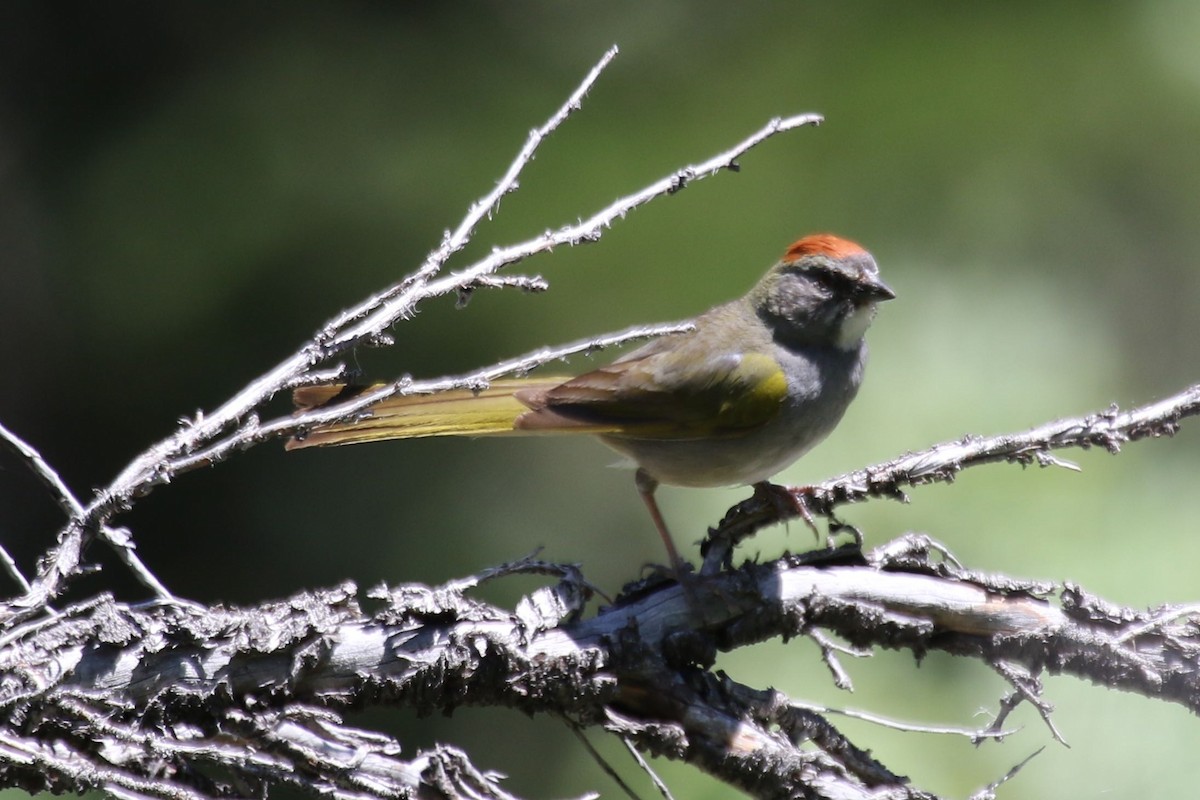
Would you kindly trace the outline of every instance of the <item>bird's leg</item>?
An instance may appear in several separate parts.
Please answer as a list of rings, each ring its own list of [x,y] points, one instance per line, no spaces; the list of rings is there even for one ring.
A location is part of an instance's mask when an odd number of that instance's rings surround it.
[[[654,496],[660,482],[642,468],[638,468],[635,475],[635,481],[637,489],[649,512],[667,551],[671,566],[677,580],[684,582],[687,566],[677,551]]]
[[[813,532],[819,541],[820,533],[816,525],[815,520],[804,498],[807,490],[803,488],[795,490],[765,481],[753,484],[755,498],[774,507],[781,517],[785,518],[794,514],[800,517]]]
[[[706,617],[699,599],[697,578],[689,571],[690,567],[679,555],[653,494],[660,483],[642,468],[638,468],[635,477],[636,486],[647,508],[667,550],[675,580],[682,590],[686,604],[697,622],[705,625]],[[694,654],[690,659],[711,664],[713,658],[705,657],[696,658]],[[710,654],[715,658],[715,650]]]

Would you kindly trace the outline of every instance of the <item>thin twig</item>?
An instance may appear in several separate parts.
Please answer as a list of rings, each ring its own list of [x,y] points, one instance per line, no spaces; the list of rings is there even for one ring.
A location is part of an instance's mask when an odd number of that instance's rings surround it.
[[[28,592],[30,588],[30,584],[21,572],[15,561],[7,550],[0,546],[0,563],[5,571],[18,585],[23,592]]]
[[[1166,608],[1158,612],[1149,620],[1139,625],[1132,627],[1115,638],[1116,643],[1123,644],[1153,631],[1161,631],[1170,623],[1181,618],[1200,614],[1200,604],[1188,604]]]
[[[995,800],[996,796],[996,789],[1013,778],[1029,763],[1043,752],[1045,748],[1043,745],[1009,769],[1007,773],[983,789],[971,795],[967,800]]]
[[[642,800],[637,794],[593,745],[587,738],[579,725],[567,720],[567,724],[585,750],[607,776],[615,782],[618,787],[631,800]]]
[[[119,559],[132,573],[141,584],[152,592],[156,599],[167,602],[175,602],[179,601],[140,558],[136,552],[136,546],[129,528],[101,525],[99,529],[99,538],[110,546]]]
[[[816,629],[808,630],[808,637],[817,645],[821,652],[823,661],[829,670],[835,686],[841,690],[854,692],[853,682],[848,673],[842,665],[836,654],[838,647],[822,632]]]
[[[1141,439],[1174,436],[1183,418],[1200,414],[1200,384],[1195,384],[1170,397],[1122,412],[1114,406],[1104,411],[1048,423],[1022,433],[985,437],[968,436],[959,441],[940,444],[926,450],[899,458],[881,465],[852,472],[813,488],[820,502],[835,504],[858,501],[868,496],[899,496],[901,485],[916,486],[932,482],[947,482],[964,469],[987,463],[1008,462],[1023,465],[1057,466],[1055,459],[1042,459],[1056,449],[1102,447],[1115,454],[1123,444]]]
[[[55,501],[68,517],[78,515],[82,510],[82,505],[56,471],[45,461],[37,450],[0,423],[0,441],[22,458],[33,473],[48,490]]]
[[[619,738],[639,766],[649,777],[656,788],[665,800],[674,800],[674,796],[667,785],[642,756],[635,746],[626,735]]]
[[[873,724],[899,731],[929,734],[962,736],[975,741],[988,738],[1002,739],[1015,733],[1015,729],[994,730],[990,729],[970,729],[954,726],[926,725],[901,721],[868,712],[851,709],[844,709],[793,700],[789,700],[790,705],[816,714],[832,714],[860,720]]]
[[[425,296],[431,297],[455,292],[461,285],[468,285],[504,267],[563,245],[575,246],[599,240],[605,230],[634,210],[658,198],[680,191],[693,181],[713,176],[724,170],[737,170],[737,159],[770,137],[799,127],[819,125],[824,119],[818,114],[802,114],[786,118],[776,118],[735,146],[699,164],[683,167],[651,184],[638,192],[621,198],[587,218],[514,245],[495,249],[492,253],[469,267],[428,283],[424,287]],[[362,320],[359,327],[349,329],[343,334],[360,340],[379,327],[378,320],[397,320],[407,313],[407,293],[387,301],[373,314]]]
[[[1001,710],[993,724],[997,728],[1002,725],[1007,716],[1022,701],[1029,702],[1038,713],[1056,741],[1066,747],[1070,747],[1052,720],[1053,705],[1043,698],[1040,681],[1023,666],[1000,660],[991,662],[993,669],[1013,687],[1014,692],[1002,700]]]
[[[45,486],[56,503],[70,519],[77,518],[84,513],[84,507],[54,468],[50,466],[34,447],[0,424],[0,441],[21,457],[41,483]],[[118,556],[142,583],[161,599],[171,599],[172,595],[150,570],[137,556],[125,529],[117,529],[101,526],[99,531],[101,538],[111,545]],[[0,547],[0,563],[21,588],[22,592],[28,595],[32,588],[7,551]]]
[[[322,338],[331,341],[350,323],[376,310],[385,302],[416,283],[423,283],[439,272],[447,261],[470,242],[478,225],[497,211],[504,196],[517,190],[519,175],[531,161],[543,140],[556,130],[571,114],[581,109],[584,97],[620,51],[614,44],[600,59],[576,89],[551,117],[541,126],[533,130],[505,173],[497,182],[494,188],[470,206],[466,215],[453,232],[447,230],[441,243],[413,274],[391,287],[366,299],[361,303],[342,312],[323,327]]]

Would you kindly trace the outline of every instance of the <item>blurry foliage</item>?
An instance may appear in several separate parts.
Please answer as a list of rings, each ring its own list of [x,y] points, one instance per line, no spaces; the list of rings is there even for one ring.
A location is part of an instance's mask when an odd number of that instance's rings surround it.
[[[437,303],[400,329],[395,350],[360,354],[372,377],[453,372],[539,346],[640,322],[681,318],[742,292],[795,236],[828,228],[871,247],[899,295],[872,329],[873,363],[862,395],[832,439],[784,476],[806,481],[959,435],[1019,429],[1053,417],[1153,399],[1200,378],[1200,147],[1200,6],[1178,1],[1122,4],[798,3],[291,3],[287,4],[7,3],[0,12],[0,419],[40,448],[80,492],[99,483],[181,416],[214,404],[288,352],[337,309],[408,272],[501,172],[529,128],[542,121],[610,43],[623,52],[577,116],[555,135],[465,257],[574,219],[681,164],[708,156],[778,114],[820,110],[828,124],[773,141],[743,159],[743,172],[695,185],[620,222],[600,243],[522,265],[552,280],[548,296],[480,293],[463,313]],[[338,580],[441,581],[546,545],[546,557],[584,563],[591,578],[611,590],[661,554],[626,473],[602,468],[614,459],[588,442],[411,442],[291,456],[269,446],[155,492],[130,517],[143,555],[173,589],[204,600],[256,600]],[[1124,604],[1196,600],[1199,441],[1192,425],[1173,442],[1139,444],[1120,457],[1078,453],[1083,475],[999,467],[965,473],[956,486],[915,490],[910,506],[879,502],[846,511],[874,543],[909,529],[929,530],[975,567],[1078,582]],[[1013,784],[1014,797],[1181,795],[1195,782],[1200,726],[1183,711],[1065,681],[1049,684],[1070,749],[1052,746]],[[723,663],[739,680],[904,718],[977,725],[1003,688],[980,664],[889,655],[853,667],[858,694],[836,692],[809,645],[794,643],[728,655]],[[373,722],[402,724],[406,746],[445,738],[473,748],[479,764],[513,773],[512,790],[535,797],[573,795],[607,782],[551,720],[516,723],[506,711],[476,710],[442,722],[372,712]],[[862,743],[926,788],[957,795],[991,780],[1050,737],[1028,712],[1023,733],[999,747],[845,724]],[[0,517],[6,544],[29,566],[59,521],[20,468],[0,460]],[[693,541],[741,492],[663,491],[664,506],[681,542]],[[727,796],[686,769],[665,768],[681,797]],[[764,534],[746,553],[808,546],[807,530]],[[552,774],[545,758],[523,761],[517,746],[570,761]]]

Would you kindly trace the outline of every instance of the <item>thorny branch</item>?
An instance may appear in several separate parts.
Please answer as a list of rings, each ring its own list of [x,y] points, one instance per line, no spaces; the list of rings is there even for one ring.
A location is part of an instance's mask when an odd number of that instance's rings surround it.
[[[812,637],[839,685],[849,685],[838,654],[863,655],[878,647],[944,651],[986,662],[1014,686],[987,729],[938,728],[978,740],[1004,738],[1003,719],[1019,703],[1032,703],[1053,728],[1039,677],[1061,672],[1200,710],[1200,630],[1194,605],[1139,612],[1106,604],[1077,587],[1034,584],[965,570],[936,542],[907,537],[866,555],[849,547],[732,568],[732,547],[781,513],[752,500],[733,508],[706,550],[706,565],[691,592],[658,578],[643,583],[591,618],[582,616],[591,591],[577,569],[526,560],[442,587],[386,586],[362,596],[351,584],[245,609],[178,603],[134,554],[129,533],[111,520],[159,484],[269,439],[301,433],[307,426],[351,417],[388,395],[477,387],[572,354],[682,329],[679,324],[641,328],[533,353],[461,376],[419,381],[406,376],[337,406],[263,420],[264,405],[281,390],[343,378],[342,356],[355,348],[389,343],[392,327],[429,298],[494,288],[545,289],[543,278],[498,271],[554,246],[590,243],[630,210],[736,164],[741,155],[774,134],[821,121],[811,114],[775,120],[722,154],[675,172],[579,221],[508,246],[448,275],[444,267],[507,196],[544,139],[567,119],[617,52],[604,56],[566,102],[529,137],[505,174],[412,274],[328,321],[305,345],[208,414],[200,414],[138,456],[89,503],[83,504],[33,448],[2,426],[0,436],[50,490],[69,520],[30,582],[0,548],[0,563],[23,592],[0,621],[0,785],[61,792],[100,788],[120,798],[258,797],[279,783],[338,798],[429,797],[507,798],[495,774],[482,772],[451,747],[402,758],[399,742],[346,724],[341,714],[352,707],[388,703],[427,712],[465,705],[498,705],[563,717],[571,727],[603,727],[646,751],[686,761],[757,797],[930,798],[850,740],[827,720],[828,711],[771,691],[757,691],[711,671],[713,654],[777,637]],[[876,497],[903,497],[904,487],[952,479],[962,468],[999,461],[1068,466],[1051,452],[1065,447],[1118,447],[1139,438],[1169,435],[1200,407],[1200,385],[1153,405],[1057,422],[1021,434],[948,443],[797,491],[812,510],[829,515],[840,504]],[[87,542],[97,536],[110,543],[160,601],[131,607],[101,596],[60,609],[49,606],[78,572]],[[518,571],[558,577],[508,611],[468,597],[476,583]],[[978,795],[987,796],[1020,766]]]
[[[1074,465],[1053,455],[1056,449],[1102,447],[1116,455],[1123,444],[1147,438],[1173,437],[1184,418],[1200,415],[1200,383],[1165,398],[1124,412],[1113,406],[1104,411],[1048,423],[1021,433],[989,437],[969,436],[848,473],[808,487],[796,487],[791,491],[811,512],[832,517],[835,507],[872,498],[907,499],[903,489],[936,482],[949,483],[965,468],[1000,462],[1075,469]],[[733,507],[718,525],[705,550],[705,569],[711,571],[727,561],[734,545],[757,530],[798,514],[784,504],[766,502],[756,496]]]

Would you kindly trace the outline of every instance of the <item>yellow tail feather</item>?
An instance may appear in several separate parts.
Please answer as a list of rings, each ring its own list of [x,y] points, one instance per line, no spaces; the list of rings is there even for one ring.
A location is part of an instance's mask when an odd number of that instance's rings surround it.
[[[440,436],[473,436],[522,435],[529,433],[513,429],[517,418],[531,409],[513,395],[519,391],[536,391],[556,386],[568,378],[543,378],[494,381],[488,388],[480,391],[457,390],[427,395],[411,395],[391,398],[369,407],[360,419],[316,427],[301,438],[289,440],[285,449],[341,445],[373,441]],[[341,384],[297,388],[293,396],[297,409],[307,410],[324,405],[344,393],[347,400],[356,393]],[[376,387],[366,387],[357,392],[366,391]]]

